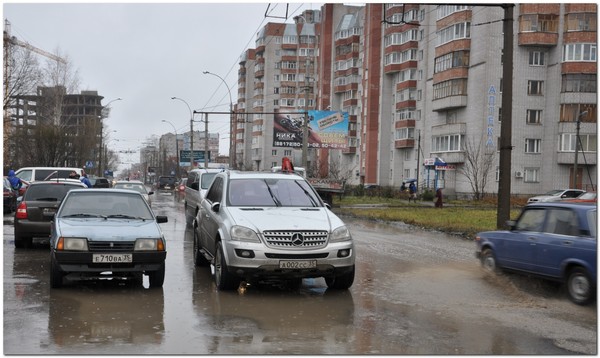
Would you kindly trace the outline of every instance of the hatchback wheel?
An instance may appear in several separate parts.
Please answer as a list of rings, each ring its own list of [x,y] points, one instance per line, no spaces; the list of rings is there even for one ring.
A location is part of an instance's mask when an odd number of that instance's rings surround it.
[[[50,282],[51,288],[58,288],[62,287],[63,283],[64,273],[63,273],[53,257],[51,257],[50,278]]]
[[[235,276],[229,272],[225,259],[223,251],[222,243],[220,241],[217,245],[215,257],[215,272],[214,276],[216,285],[219,290],[231,290],[235,289],[239,286],[240,280]]]
[[[165,275],[165,263],[162,263],[159,269],[155,271],[151,272],[148,273],[149,279],[149,286],[152,288],[159,288],[163,286]]]
[[[578,267],[569,271],[567,279],[567,288],[570,300],[579,305],[584,305],[589,303],[593,299],[594,295],[594,291],[593,284],[588,275],[586,271],[582,267]]]

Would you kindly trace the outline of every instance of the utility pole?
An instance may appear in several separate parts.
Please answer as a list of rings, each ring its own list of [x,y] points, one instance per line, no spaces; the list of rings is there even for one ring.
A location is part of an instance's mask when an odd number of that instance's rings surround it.
[[[585,115],[587,115],[588,111],[585,111],[578,114],[576,122],[576,137],[575,150],[574,169],[573,167],[574,173],[574,180],[572,188],[578,189],[578,155],[579,143],[580,127],[581,117]]]
[[[205,169],[208,168],[208,156],[209,152],[208,139],[208,113],[205,113],[205,121],[204,119],[205,125],[205,145],[204,162],[205,166],[204,164]]]
[[[506,221],[510,219],[511,168],[511,162],[512,146],[511,142],[512,130],[512,98],[513,76],[513,25],[514,21],[513,16],[514,4],[503,4],[504,16],[503,28],[504,32],[503,55],[503,74],[502,117],[500,139],[500,151],[499,174],[498,195],[497,228],[499,229],[505,226]]]

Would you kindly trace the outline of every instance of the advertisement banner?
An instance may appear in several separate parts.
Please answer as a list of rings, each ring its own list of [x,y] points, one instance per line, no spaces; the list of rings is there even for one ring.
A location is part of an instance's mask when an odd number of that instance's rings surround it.
[[[348,145],[348,113],[339,111],[324,111],[310,110],[308,113],[308,148],[331,149],[347,149]],[[287,147],[302,149],[304,117],[305,112],[301,111],[296,115],[287,113],[275,114],[274,121],[273,147]]]

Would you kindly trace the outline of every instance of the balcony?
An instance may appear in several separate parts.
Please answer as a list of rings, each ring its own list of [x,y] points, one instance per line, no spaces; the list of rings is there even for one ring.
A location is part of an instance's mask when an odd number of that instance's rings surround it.
[[[432,105],[432,111],[443,111],[455,108],[466,107],[467,105],[467,95],[457,95],[455,96],[451,96],[439,99],[433,100]]]

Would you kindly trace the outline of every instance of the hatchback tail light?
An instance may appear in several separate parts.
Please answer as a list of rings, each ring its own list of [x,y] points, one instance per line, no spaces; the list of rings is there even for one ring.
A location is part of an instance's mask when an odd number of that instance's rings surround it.
[[[21,202],[18,207],[16,211],[15,217],[18,219],[27,219],[28,215],[27,214],[27,206],[25,202]]]

